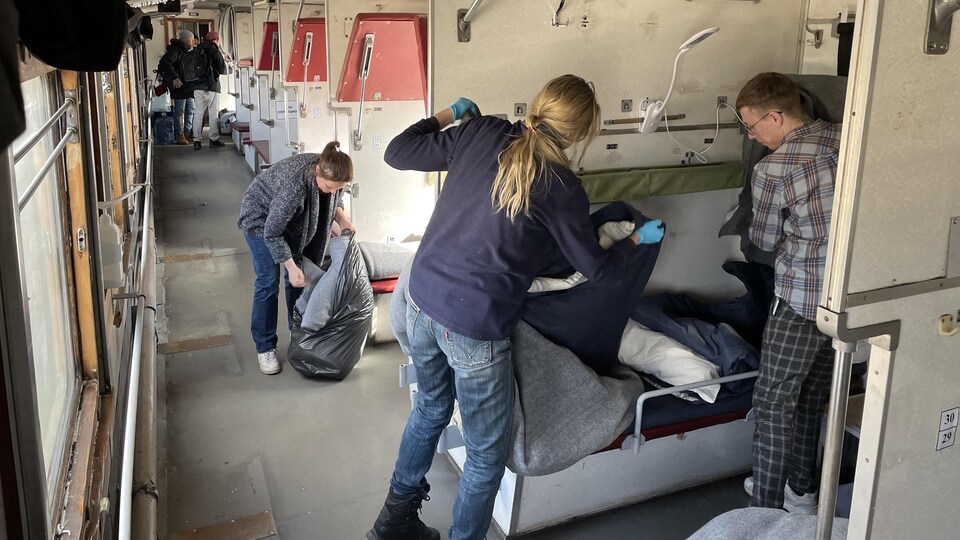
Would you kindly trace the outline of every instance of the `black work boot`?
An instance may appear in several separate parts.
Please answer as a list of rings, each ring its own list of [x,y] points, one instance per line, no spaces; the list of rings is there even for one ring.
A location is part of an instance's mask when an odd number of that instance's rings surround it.
[[[424,482],[421,490],[416,493],[408,495],[398,495],[391,488],[381,511],[373,527],[366,535],[366,540],[440,540],[441,536],[438,530],[426,526],[420,519],[418,513],[424,500],[428,500],[429,485]]]

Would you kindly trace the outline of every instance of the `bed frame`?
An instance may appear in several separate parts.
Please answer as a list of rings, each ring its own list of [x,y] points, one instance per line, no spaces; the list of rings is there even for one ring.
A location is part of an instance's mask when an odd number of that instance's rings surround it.
[[[493,511],[494,523],[505,538],[511,538],[604,511],[632,504],[749,471],[752,463],[752,441],[754,424],[749,408],[642,430],[643,406],[651,399],[663,398],[676,391],[756,377],[757,371],[746,373],[667,389],[644,392],[637,400],[637,422],[633,432],[621,435],[613,443],[562,471],[544,476],[521,476],[507,469],[502,480]],[[442,434],[436,452],[445,453],[461,474],[467,454],[458,426],[452,422]],[[400,385],[410,387],[411,405],[417,400],[416,372],[412,363],[400,366]]]

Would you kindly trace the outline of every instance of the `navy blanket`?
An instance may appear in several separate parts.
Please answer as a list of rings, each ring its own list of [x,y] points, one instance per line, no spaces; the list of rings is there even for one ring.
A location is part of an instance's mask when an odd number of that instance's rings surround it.
[[[618,280],[588,281],[569,290],[530,294],[525,302],[522,319],[553,343],[569,349],[583,362],[600,374],[606,374],[619,365],[618,352],[623,330],[650,277],[659,254],[660,244],[639,245],[628,259],[626,272]],[[623,202],[614,202],[594,212],[591,217],[595,230],[608,221],[634,221],[638,227],[650,219]],[[545,265],[546,271],[542,274],[547,277],[565,277],[576,271],[559,252],[557,257]]]
[[[720,375],[725,376],[756,370],[759,366],[762,335],[773,296],[773,270],[766,266],[756,263],[730,261],[723,264],[724,271],[740,279],[747,289],[745,294],[729,302],[711,305],[684,294],[663,293],[642,298],[636,305],[630,318],[654,331],[662,333],[688,347],[702,357],[718,365]],[[752,389],[754,381],[750,379],[724,384],[725,389],[734,394]]]

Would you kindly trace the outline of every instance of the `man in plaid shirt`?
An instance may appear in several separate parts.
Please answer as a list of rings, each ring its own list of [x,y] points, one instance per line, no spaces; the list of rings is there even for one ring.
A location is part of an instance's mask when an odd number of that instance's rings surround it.
[[[822,286],[839,151],[840,126],[808,118],[802,108],[797,84],[780,73],[761,73],[749,81],[738,94],[736,105],[749,137],[773,151],[756,165],[752,189],[754,215],[749,238],[762,249],[776,252],[775,300],[763,336],[761,365],[753,400],[756,417],[753,450],[753,477],[744,481],[753,506],[783,508],[791,512],[817,513],[816,461],[820,428],[821,408],[829,396],[833,357],[830,339],[818,330],[815,319]]]

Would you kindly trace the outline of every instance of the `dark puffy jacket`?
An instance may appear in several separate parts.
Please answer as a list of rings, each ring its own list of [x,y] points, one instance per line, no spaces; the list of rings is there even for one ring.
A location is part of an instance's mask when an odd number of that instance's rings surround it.
[[[166,52],[160,60],[158,67],[158,71],[163,80],[167,85],[173,99],[182,99],[193,98],[193,91],[198,88],[197,83],[186,83],[183,72],[182,56],[186,54],[201,54],[199,50],[193,49],[188,51],[181,41],[172,38]],[[180,88],[175,88],[173,82],[175,79],[179,79],[183,84]]]
[[[196,88],[220,93],[221,89],[219,76],[227,73],[226,63],[219,48],[215,43],[208,41],[202,41],[199,46],[200,51],[206,55],[209,61],[208,63],[210,67],[209,74],[204,88]]]

